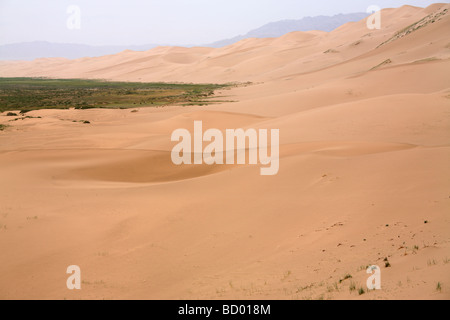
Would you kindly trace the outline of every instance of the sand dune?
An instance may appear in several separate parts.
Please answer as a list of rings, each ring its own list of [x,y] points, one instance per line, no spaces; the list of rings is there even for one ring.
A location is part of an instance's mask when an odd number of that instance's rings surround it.
[[[12,125],[0,133],[0,299],[61,299],[349,299],[450,299],[450,210],[450,136],[450,91],[449,4],[436,4],[424,9],[411,6],[382,10],[382,30],[367,30],[365,21],[347,24],[331,32],[295,32],[276,39],[247,39],[220,49],[202,48],[159,47],[146,52],[125,51],[116,55],[75,60],[41,59],[29,62],[0,62],[0,75],[90,78],[134,81],[247,82],[254,84],[216,93],[236,102],[205,106],[142,108],[133,113],[128,110],[39,110],[28,114],[42,117],[9,123],[10,118],[0,114],[0,123]],[[202,120],[205,128],[280,129],[280,171],[275,177],[260,176],[259,165],[174,166],[170,159],[172,130],[180,128],[192,129],[195,120]],[[367,265],[379,265],[382,270],[382,290],[360,295],[350,287],[365,288]],[[83,281],[81,292],[66,290],[66,266],[74,264],[81,266]],[[71,120],[90,120],[89,126]]]
[[[29,62],[0,63],[0,73],[5,76],[39,76],[79,78],[100,78],[133,81],[176,81],[199,82],[265,81],[288,75],[294,72],[309,72],[366,55],[373,57],[384,56],[390,47],[373,50],[400,30],[424,18],[430,14],[448,9],[448,5],[437,4],[426,9],[409,6],[383,10],[383,18],[387,23],[382,24],[382,29],[373,31],[367,29],[364,21],[346,24],[330,33],[316,31],[291,33],[276,39],[246,39],[232,45],[220,49],[204,48],[159,47],[145,52],[126,51],[115,55],[95,58],[86,58],[69,61],[64,59],[40,59]],[[393,55],[381,61],[374,60],[370,68],[390,58],[393,64],[397,64],[431,58],[448,59],[450,55],[446,47],[448,40],[445,33],[439,31],[449,27],[448,13],[425,29],[413,33],[399,43],[392,44],[394,52],[388,52]],[[430,33],[436,33],[431,42],[426,40]]]

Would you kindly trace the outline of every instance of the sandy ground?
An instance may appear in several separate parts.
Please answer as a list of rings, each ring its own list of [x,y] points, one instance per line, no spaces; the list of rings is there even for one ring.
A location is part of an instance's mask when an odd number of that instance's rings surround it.
[[[159,48],[146,52],[124,52],[111,56],[73,60],[43,59],[31,62],[0,62],[0,75],[98,78],[135,81],[238,82],[253,81],[251,85],[216,92],[217,96],[237,102],[209,106],[141,108],[136,113],[129,110],[40,110],[27,114],[41,117],[10,122],[11,118],[1,114],[0,123],[10,125],[0,136],[0,299],[450,299],[450,75],[450,13],[450,5],[436,4],[425,9],[408,6],[382,11],[382,30],[367,30],[365,21],[347,24],[330,33],[318,32],[295,32],[276,39],[248,39],[224,48]],[[203,120],[204,129],[257,128],[280,129],[280,170],[277,176],[260,176],[258,166],[244,165],[226,166],[188,165],[177,167],[170,160],[172,130],[192,127],[195,120]],[[368,265],[381,266],[382,289],[359,295],[357,289],[365,287]],[[80,265],[82,272],[82,290],[69,291],[66,287],[68,265]],[[395,34],[422,19],[428,23],[402,37]],[[92,124],[71,121],[88,119]]]

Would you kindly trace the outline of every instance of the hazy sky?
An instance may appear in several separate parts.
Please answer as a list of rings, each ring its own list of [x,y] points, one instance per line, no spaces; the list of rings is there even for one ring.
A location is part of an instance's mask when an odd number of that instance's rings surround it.
[[[62,43],[81,43],[95,45],[126,45],[155,43],[164,44],[203,44],[246,33],[269,22],[286,19],[299,19],[306,16],[331,15],[340,13],[363,12],[371,5],[376,5],[382,8],[400,6],[406,4],[424,7],[437,1],[413,0],[406,1],[396,0],[310,0],[306,1],[294,0],[0,0],[0,44],[41,40]],[[80,28],[76,28],[76,12],[66,13],[69,5],[76,5],[80,10]],[[71,30],[67,25],[67,21],[71,17],[70,22]]]

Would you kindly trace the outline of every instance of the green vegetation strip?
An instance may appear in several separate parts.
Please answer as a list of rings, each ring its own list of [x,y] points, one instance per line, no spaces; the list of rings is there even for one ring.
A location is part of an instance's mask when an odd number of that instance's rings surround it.
[[[112,82],[96,80],[70,79],[19,78],[0,78],[0,112],[19,110],[23,113],[33,110],[42,109],[62,109],[75,108],[79,109],[102,108],[131,108],[149,106],[161,106],[173,104],[188,105],[205,105],[218,102],[209,100],[214,94],[214,90],[230,87],[230,84],[193,84],[171,83]]]

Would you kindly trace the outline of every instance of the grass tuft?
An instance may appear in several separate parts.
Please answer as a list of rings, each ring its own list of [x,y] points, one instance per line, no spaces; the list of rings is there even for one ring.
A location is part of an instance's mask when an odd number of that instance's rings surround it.
[[[341,283],[346,280],[349,279],[353,278],[352,277],[350,274],[346,274],[343,278],[339,280],[339,283]]]

